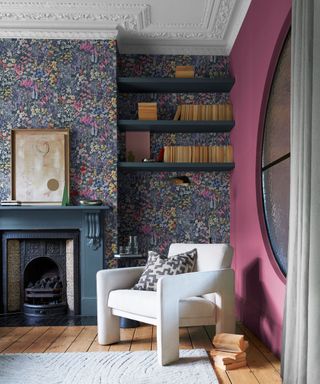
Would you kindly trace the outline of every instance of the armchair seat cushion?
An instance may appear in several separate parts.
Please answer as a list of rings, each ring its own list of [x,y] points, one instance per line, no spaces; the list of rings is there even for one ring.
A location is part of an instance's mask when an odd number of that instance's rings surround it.
[[[157,308],[156,303],[157,299],[155,291],[150,291],[130,290],[126,289],[124,290],[119,290],[111,291],[109,295],[108,306],[115,309],[152,318],[157,318]],[[202,297],[192,297],[180,300],[179,307],[180,318],[190,319],[195,318],[211,318],[215,319],[216,310],[215,309],[215,304],[208,300]]]

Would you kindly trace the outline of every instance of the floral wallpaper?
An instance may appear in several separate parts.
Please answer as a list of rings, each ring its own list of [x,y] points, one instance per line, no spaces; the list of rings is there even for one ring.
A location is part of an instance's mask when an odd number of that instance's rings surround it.
[[[137,76],[173,77],[176,65],[195,65],[197,77],[225,76],[229,74],[229,61],[227,57],[195,56],[117,55],[115,41],[90,41],[5,39],[0,41],[0,200],[10,198],[10,132],[12,128],[69,128],[71,137],[71,199],[73,204],[77,204],[81,198],[101,199],[112,208],[105,221],[106,264],[111,267],[116,265],[111,255],[117,250],[117,242],[124,245],[129,234],[138,234],[142,251],[152,248],[165,253],[172,241],[229,242],[229,193],[230,173],[185,173],[191,180],[190,187],[178,187],[171,184],[169,179],[178,173],[131,173],[121,172],[117,176],[117,160],[124,152],[124,135],[117,132],[117,114],[122,118],[136,118],[136,107],[139,100],[158,102],[160,119],[172,119],[177,105],[181,103],[220,103],[228,100],[229,95],[204,93],[196,94],[117,94],[116,76]],[[194,145],[229,144],[229,134],[151,134],[151,155],[155,157],[163,146],[173,144]]]
[[[230,172],[214,172],[210,173],[202,172],[192,173],[160,172],[156,173],[146,172],[121,172],[118,177],[119,193],[119,244],[126,244],[129,234],[138,235],[140,248],[144,253],[149,249],[154,249],[165,254],[171,242],[229,242],[230,224]],[[118,55],[118,76],[135,76],[174,77],[175,65],[195,65],[195,77],[204,77],[225,76],[229,75],[229,61],[227,57],[219,56],[183,56],[143,55]],[[156,101],[158,105],[158,113],[159,119],[173,119],[177,105],[184,103],[222,103],[229,100],[229,94],[200,93],[196,94],[162,94],[118,94],[118,114],[121,119],[137,119],[137,102],[142,101]],[[230,143],[229,134],[225,133],[214,134],[196,133],[160,134],[151,134],[150,143],[151,156],[156,157],[163,145],[224,145]],[[174,186],[169,179],[179,174],[188,176],[191,181],[190,187]],[[121,151],[119,156],[124,157],[123,133],[119,147]]]
[[[10,132],[12,128],[69,128],[71,137],[70,179],[71,187],[71,202],[76,205],[81,198],[101,199],[113,209],[116,216],[117,204],[117,132],[116,41],[33,40],[23,39],[2,39],[0,43],[0,170],[0,200],[10,198]],[[116,247],[117,237],[116,224],[106,228],[107,238],[107,252],[109,256]],[[116,218],[110,219],[105,223],[116,222]]]

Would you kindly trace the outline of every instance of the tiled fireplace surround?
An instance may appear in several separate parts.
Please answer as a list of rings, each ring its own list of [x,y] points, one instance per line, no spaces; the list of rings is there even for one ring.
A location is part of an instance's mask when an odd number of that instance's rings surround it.
[[[21,271],[31,259],[36,259],[35,255],[27,256],[27,260],[21,260],[22,255],[21,246],[42,240],[47,240],[49,247],[51,239],[65,244],[61,257],[60,265],[64,270],[66,285],[65,297],[68,307],[68,314],[96,315],[96,298],[95,275],[98,270],[103,268],[104,245],[102,236],[104,224],[104,207],[89,208],[81,207],[12,207],[0,210],[0,234],[2,246],[1,259],[2,274],[1,283],[2,313],[20,312],[23,304],[23,282],[21,282]]]

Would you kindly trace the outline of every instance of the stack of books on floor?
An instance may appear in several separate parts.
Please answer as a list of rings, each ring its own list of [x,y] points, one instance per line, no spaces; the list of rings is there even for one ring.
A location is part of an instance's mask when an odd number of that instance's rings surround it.
[[[243,367],[247,366],[246,351],[249,345],[248,341],[244,340],[244,336],[235,334],[220,333],[214,337],[213,342],[215,348],[210,354],[214,362],[215,367],[225,370],[232,370]]]
[[[221,104],[202,105],[194,104],[184,104],[178,106],[173,120],[191,120],[195,121],[208,120],[226,120],[228,121],[233,120],[233,114],[232,107],[231,103],[225,103]]]
[[[233,149],[232,145],[227,145],[223,146],[164,146],[164,162],[169,162],[173,163],[177,162],[194,163],[229,163],[233,162]]]
[[[139,103],[138,104],[138,116],[139,120],[157,120],[157,103],[155,102],[141,102]]]

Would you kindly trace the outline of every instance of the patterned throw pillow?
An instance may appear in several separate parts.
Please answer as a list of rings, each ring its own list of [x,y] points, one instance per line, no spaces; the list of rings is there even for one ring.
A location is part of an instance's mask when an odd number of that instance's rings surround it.
[[[173,275],[191,272],[193,271],[197,255],[197,250],[193,248],[193,250],[166,258],[161,256],[155,252],[149,250],[148,260],[144,271],[141,276],[139,280],[132,289],[139,290],[156,291],[157,287],[157,282],[160,277],[164,275]]]

